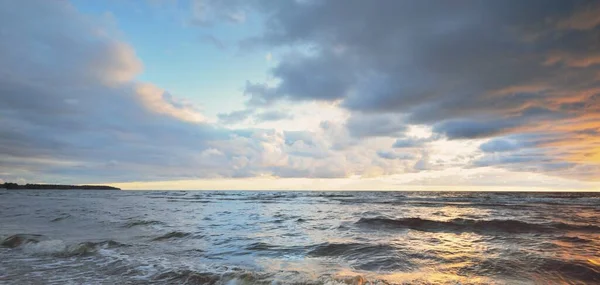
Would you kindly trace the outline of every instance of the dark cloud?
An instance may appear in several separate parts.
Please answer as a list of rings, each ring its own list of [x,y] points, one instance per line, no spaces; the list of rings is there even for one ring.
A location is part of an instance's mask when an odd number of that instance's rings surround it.
[[[451,139],[487,138],[512,134],[534,134],[543,128],[565,138],[571,133],[600,126],[598,98],[600,66],[600,20],[600,3],[593,1],[536,0],[532,1],[380,1],[376,3],[358,0],[321,2],[287,0],[274,3],[246,1],[243,7],[262,12],[266,18],[264,33],[242,43],[251,46],[281,47],[293,51],[282,58],[270,73],[280,82],[272,87],[257,83],[247,86],[246,93],[252,95],[250,103],[271,104],[278,100],[323,100],[340,102],[340,106],[359,114],[401,114],[405,118],[395,127],[385,122],[370,124],[350,119],[347,126],[354,137],[395,136],[407,124],[424,124],[432,126],[434,131]],[[557,122],[565,122],[570,128],[555,128]],[[556,151],[550,150],[546,155],[552,156]]]
[[[274,100],[282,98],[286,98],[292,100],[313,100],[330,101],[343,98],[351,84],[353,79],[348,68],[347,63],[343,58],[333,55],[324,55],[312,56],[295,53],[289,55],[282,60],[280,64],[271,71],[274,76],[281,79],[281,83],[274,87],[268,87],[263,85],[251,84],[246,85],[245,93],[253,96],[249,103],[268,105]]]
[[[261,9],[269,13],[265,34],[254,41],[278,45],[300,44],[313,45],[315,51],[309,55],[294,54],[282,60],[273,70],[273,75],[282,81],[272,98],[333,100],[345,98],[344,107],[365,111],[407,111],[444,101],[444,105],[435,107],[443,112],[474,112],[482,107],[499,108],[495,104],[511,104],[505,100],[474,100],[489,91],[557,76],[560,69],[542,65],[548,53],[556,49],[581,50],[561,42],[561,37],[574,37],[577,45],[592,44],[593,37],[586,35],[576,35],[570,30],[561,30],[557,38],[555,30],[557,23],[584,8],[584,2],[544,1],[522,1],[441,3],[437,1],[404,2],[400,1],[383,1],[376,4],[354,1],[322,3],[289,1],[281,1],[275,4],[259,5]],[[458,106],[466,103],[471,106]]]
[[[386,136],[395,137],[404,135],[408,128],[404,123],[404,118],[400,116],[384,114],[378,115],[366,115],[355,113],[346,121],[346,126],[351,136],[359,138]]]
[[[500,138],[496,139],[493,139],[481,145],[480,148],[483,152],[501,152],[512,151],[520,149],[522,146],[520,145],[516,142],[511,140]]]
[[[466,139],[483,138],[501,134],[509,131],[509,129],[515,127],[515,123],[508,120],[490,121],[479,121],[462,119],[460,120],[456,120],[444,121],[433,126],[434,131],[445,135],[451,139]]]

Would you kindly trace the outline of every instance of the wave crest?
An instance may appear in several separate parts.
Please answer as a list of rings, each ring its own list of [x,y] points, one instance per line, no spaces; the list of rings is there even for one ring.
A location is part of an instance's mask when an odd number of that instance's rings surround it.
[[[63,240],[42,239],[43,236],[39,235],[13,235],[3,241],[2,245],[8,247],[15,248],[19,248],[27,253],[35,255],[49,255],[57,257],[87,256],[96,254],[101,249],[110,249],[120,247],[128,246],[128,245],[112,240],[101,241],[97,242],[84,242],[73,244],[66,244]]]
[[[392,228],[405,228],[422,231],[437,232],[494,232],[517,233],[550,232],[564,230],[573,231],[596,232],[600,232],[600,227],[591,225],[580,225],[561,223],[553,223],[541,224],[531,223],[514,220],[481,220],[465,219],[459,218],[446,221],[439,221],[417,218],[410,218],[392,219],[381,217],[375,218],[362,218],[355,224],[365,226],[380,226]]]
[[[16,234],[8,237],[2,240],[0,244],[1,246],[6,247],[13,248],[18,247],[24,244],[31,243],[38,243],[43,236],[42,235],[32,234]]]
[[[153,239],[151,240],[156,241],[160,241],[169,239],[180,238],[184,238],[190,236],[191,234],[189,233],[177,231],[174,231],[170,232],[160,236]]]
[[[125,224],[123,227],[127,228],[131,228],[139,226],[159,225],[164,225],[164,223],[159,221],[153,220],[133,220],[135,221],[131,221]]]

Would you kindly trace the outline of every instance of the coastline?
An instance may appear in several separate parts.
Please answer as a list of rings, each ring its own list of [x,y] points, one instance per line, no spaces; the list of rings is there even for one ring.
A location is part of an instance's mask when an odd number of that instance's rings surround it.
[[[11,190],[121,190],[120,188],[104,185],[73,185],[51,184],[30,184],[20,185],[16,183],[11,183],[7,182],[0,185],[0,189]]]

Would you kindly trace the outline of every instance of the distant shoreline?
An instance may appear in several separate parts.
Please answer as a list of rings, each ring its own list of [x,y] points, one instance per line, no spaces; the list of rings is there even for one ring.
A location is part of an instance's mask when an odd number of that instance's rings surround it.
[[[16,183],[8,183],[0,184],[0,189],[13,190],[122,190],[119,188],[110,186],[100,185],[70,185],[48,184],[30,184],[20,185]]]

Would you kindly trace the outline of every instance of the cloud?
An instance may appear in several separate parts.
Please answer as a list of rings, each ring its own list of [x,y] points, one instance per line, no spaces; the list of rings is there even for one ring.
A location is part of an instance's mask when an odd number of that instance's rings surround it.
[[[255,111],[256,110],[250,109],[244,109],[242,110],[235,111],[228,113],[221,113],[217,115],[218,118],[220,123],[227,124],[232,124],[239,123],[244,121],[252,115]]]
[[[401,116],[390,115],[386,114],[376,115],[367,115],[355,113],[346,121],[346,126],[350,134],[355,137],[360,138],[383,136],[402,136],[408,130],[408,126],[404,122],[404,118]]]
[[[0,8],[0,24],[8,30],[0,44],[0,113],[3,119],[0,129],[0,174],[4,180],[17,180],[23,178],[30,182],[93,183],[128,181],[260,176],[307,172],[314,177],[340,176],[345,170],[340,164],[326,163],[327,149],[321,144],[308,144],[308,139],[287,146],[283,132],[258,129],[230,129],[208,122],[194,105],[151,83],[138,81],[135,77],[141,70],[141,63],[130,46],[111,35],[109,29],[113,25],[84,16],[68,3],[59,1],[30,1],[26,3],[2,2]],[[232,123],[251,115],[254,111],[244,110],[219,116],[221,123]],[[280,113],[267,111],[259,114],[267,121],[281,117]],[[37,17],[35,22],[27,20],[31,16]]]
[[[459,120],[458,120],[447,120],[433,126],[434,133],[435,132],[443,134],[452,139],[465,139],[484,138],[508,132],[509,129],[515,127],[515,123],[506,120],[490,121]]]
[[[285,138],[285,144],[290,145],[292,145],[297,142],[300,141],[307,145],[314,145],[315,143],[315,134],[311,132],[305,131],[284,131],[283,134]]]
[[[421,147],[425,145],[425,144],[434,140],[434,138],[414,138],[409,137],[405,138],[397,139],[392,146],[394,148],[410,148]]]
[[[269,63],[269,82],[249,81],[243,86],[247,109],[218,114],[217,125],[204,117],[197,106],[149,82],[138,80],[144,66],[132,46],[122,40],[112,17],[87,17],[65,1],[0,2],[1,37],[0,56],[0,171],[3,180],[24,178],[43,181],[84,182],[250,177],[374,177],[453,167],[504,168],[513,171],[530,171],[590,180],[596,178],[600,166],[600,80],[598,4],[560,1],[491,1],[482,3],[430,1],[313,1],[195,0],[190,3],[190,23],[205,29],[223,23],[230,25],[253,19],[264,20],[264,26],[252,37],[240,42],[241,48],[277,54],[277,61]],[[292,114],[268,108],[287,102],[315,102],[343,108],[348,117],[324,120],[309,131],[290,131],[247,127],[255,123],[292,119]],[[425,138],[411,136],[411,131],[416,124],[434,133]],[[398,148],[419,148],[420,155],[404,155]],[[204,39],[219,47],[219,41],[209,36]]]
[[[523,147],[516,142],[511,140],[500,138],[496,138],[498,139],[493,139],[481,145],[480,148],[483,152],[501,152],[512,151],[520,149],[521,147]]]
[[[236,24],[246,22],[246,12],[244,11],[240,1],[227,1],[205,0],[190,0],[190,8],[191,16],[190,23],[195,25],[204,26],[209,26],[220,21],[225,21],[229,23],[234,23]]]
[[[256,108],[247,108],[242,110],[234,111],[227,113],[221,113],[217,115],[220,123],[228,125],[231,124],[238,124],[250,119],[257,123],[268,122],[293,119],[295,117],[290,113],[285,111],[277,110],[266,110],[261,112]]]
[[[600,7],[591,3],[587,3],[587,5],[582,5],[568,17],[561,20],[557,23],[557,27],[563,29],[568,29],[585,30],[592,29],[600,25],[600,18],[597,16],[600,15]]]
[[[329,101],[343,98],[353,79],[348,72],[345,72],[346,62],[343,58],[334,56],[329,57],[321,55],[318,56],[308,55],[301,53],[293,53],[284,57],[278,65],[270,71],[277,78],[281,79],[281,82],[275,86],[269,86],[247,83],[245,93],[252,96],[250,102],[256,104],[269,105],[275,100],[283,98],[299,101],[308,100]]]
[[[415,157],[414,155],[406,153],[399,153],[388,151],[378,151],[377,154],[380,157],[386,159],[394,160],[395,159],[414,159]]]
[[[424,1],[413,2],[389,1],[374,3],[356,0],[323,2],[289,0],[266,4],[259,1],[244,4],[266,17],[263,33],[241,43],[255,47],[266,46],[270,51],[279,48],[290,52],[282,57],[270,72],[278,83],[269,86],[259,83],[246,85],[246,94],[251,95],[250,104],[269,105],[276,101],[333,101],[355,114],[397,114],[405,118],[394,127],[384,122],[372,124],[349,120],[348,129],[353,137],[395,136],[402,132],[402,125],[421,124],[432,126],[434,131],[451,139],[468,139],[489,138],[514,134],[534,134],[540,132],[552,132],[566,143],[570,134],[586,129],[600,127],[600,108],[595,104],[600,72],[597,35],[599,30],[600,5],[594,2],[536,1],[494,1],[481,3]],[[557,154],[561,150],[544,148],[544,155],[569,161],[574,159]],[[596,149],[593,143],[586,143],[585,147],[578,149],[580,159]],[[588,159],[586,163],[599,163],[597,159]],[[568,124],[569,128],[558,126]]]
[[[428,153],[424,152],[423,154],[422,152],[421,158],[415,163],[414,168],[415,170],[419,171],[428,170],[432,167],[430,162],[430,158]]]
[[[294,117],[293,115],[288,112],[279,110],[269,110],[271,111],[267,111],[257,114],[256,116],[256,120],[257,122],[276,121],[293,119]]]
[[[144,106],[150,110],[160,114],[172,116],[183,121],[196,122],[200,122],[205,121],[204,116],[191,104],[182,101],[175,98],[164,90],[148,83],[138,83],[135,87],[135,91]]]

